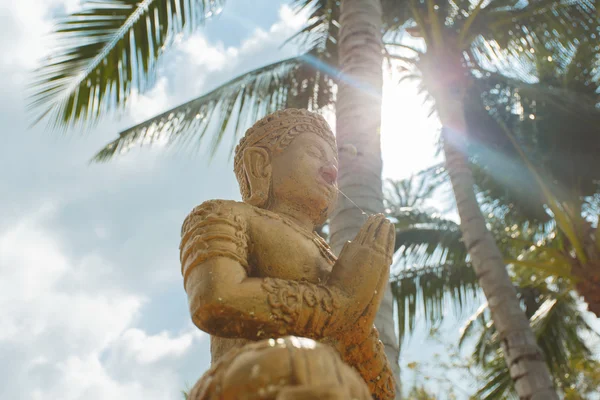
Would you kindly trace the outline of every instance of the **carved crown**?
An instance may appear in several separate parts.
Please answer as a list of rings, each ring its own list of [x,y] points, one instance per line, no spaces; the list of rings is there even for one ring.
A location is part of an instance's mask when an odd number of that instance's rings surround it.
[[[263,147],[267,149],[273,154],[282,150],[289,145],[296,135],[302,133],[311,132],[316,134],[325,139],[336,151],[336,145],[335,138],[326,120],[319,114],[303,109],[285,109],[273,113],[256,122],[252,127],[247,130],[244,136],[240,141],[235,150],[234,163],[234,171],[239,184],[243,200],[250,198],[250,190],[246,178],[243,163],[243,154],[245,149],[250,147],[257,146]]]

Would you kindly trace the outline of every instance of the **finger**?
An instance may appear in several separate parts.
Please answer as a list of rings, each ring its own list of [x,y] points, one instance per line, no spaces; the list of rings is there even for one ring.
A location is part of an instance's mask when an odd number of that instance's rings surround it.
[[[387,248],[388,258],[392,258],[394,253],[395,247],[395,239],[396,235],[395,226],[391,223],[391,228],[388,233],[387,244]]]
[[[378,231],[382,222],[386,218],[381,214],[373,215],[371,222],[366,231],[363,244],[369,244],[375,243],[375,238]]]
[[[379,220],[378,215],[371,215],[363,225],[357,236],[356,240],[360,243],[363,244],[369,240],[370,236],[370,232],[374,229],[373,225],[377,223],[378,218]]]
[[[375,233],[375,238],[376,243],[379,243],[387,249],[387,242],[391,225],[390,221],[386,218],[384,218],[381,222],[378,228]]]
[[[378,309],[385,293],[389,280],[389,274],[390,270],[388,265],[387,267],[381,268],[379,278],[374,295],[372,301],[377,309]]]
[[[355,238],[355,241],[361,243],[364,239],[364,237],[369,226],[371,222],[372,218],[371,217],[373,216],[369,216],[357,234]]]
[[[371,242],[374,249],[382,254],[386,254],[387,250],[386,246],[387,244],[387,232],[389,229],[389,221],[382,215],[380,219],[378,224],[375,229],[372,233]]]

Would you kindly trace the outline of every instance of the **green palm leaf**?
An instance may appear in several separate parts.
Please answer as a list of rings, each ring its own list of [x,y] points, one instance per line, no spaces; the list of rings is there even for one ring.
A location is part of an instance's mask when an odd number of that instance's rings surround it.
[[[460,313],[463,306],[476,295],[477,281],[473,269],[467,262],[467,252],[461,240],[461,234],[458,224],[424,208],[424,203],[445,178],[443,171],[438,165],[412,177],[401,181],[388,181],[388,190],[386,194],[386,205],[389,217],[394,221],[396,228],[396,252],[397,262],[394,266],[391,281],[392,290],[397,306],[400,340],[408,333],[413,331],[417,315],[423,315],[428,325],[440,321],[447,306],[446,301],[454,300],[455,312]]]
[[[507,369],[506,363],[500,354],[489,363],[482,377],[484,384],[478,391],[476,395],[476,399],[487,400],[506,400],[519,399],[516,395],[510,392],[513,386],[513,382]]]
[[[186,145],[194,138],[196,147],[200,145],[210,127],[216,129],[216,134],[211,137],[210,150],[213,155],[222,142],[228,127],[236,123],[232,134],[237,135],[251,123],[268,114],[280,109],[292,106],[303,107],[317,111],[333,102],[333,78],[315,67],[318,62],[317,58],[308,53],[303,55],[274,63],[249,72],[227,82],[203,96],[174,108],[120,133],[118,138],[107,145],[94,157],[94,161],[101,162],[123,153],[136,146],[161,142],[169,144]]]
[[[326,53],[330,64],[337,66],[337,39],[339,35],[339,24],[340,8],[338,2],[330,0],[293,0],[297,13],[308,8],[310,11],[307,25],[287,41],[298,41],[304,49],[318,50],[319,52]]]
[[[428,266],[420,265],[402,269],[394,273],[391,279],[392,292],[397,305],[399,336],[401,344],[405,335],[414,329],[417,315],[423,315],[426,323],[431,324],[439,322],[446,313],[446,301],[452,300],[457,314],[461,312],[462,308],[475,298],[478,286],[473,267],[466,263],[457,263]]]
[[[219,12],[222,0],[99,0],[87,2],[83,11],[72,14],[59,20],[53,34],[59,45],[48,60],[36,71],[36,79],[32,84],[31,108],[36,115],[35,124],[47,116],[54,127],[67,127],[82,122],[95,122],[102,113],[124,105],[132,89],[143,91],[153,84],[153,74],[158,58],[173,41],[177,35],[190,32],[203,22],[206,16]]]
[[[598,336],[584,319],[577,307],[577,302],[569,292],[558,292],[551,290],[541,280],[536,287],[526,286],[517,289],[524,304],[539,345],[545,355],[548,366],[558,387],[564,390],[570,387],[577,379],[570,367],[572,360],[587,360],[593,355],[584,337],[590,335]],[[489,312],[485,305],[464,326],[460,344],[464,345],[466,339],[475,335],[478,328],[480,332],[473,351],[473,359],[478,366],[483,369],[483,384],[478,391],[477,398],[486,399],[504,399],[513,396],[513,384],[509,372],[503,363],[499,340],[492,321],[486,316]],[[531,282],[530,275],[526,274],[519,277],[525,282]]]
[[[235,123],[233,134],[237,135],[251,123],[262,117],[279,109],[291,106],[299,106],[314,110],[318,110],[331,103],[333,94],[332,90],[333,78],[315,68],[316,58],[310,54],[284,60],[254,70],[235,78],[204,95],[174,108],[120,133],[118,138],[106,146],[95,156],[94,161],[106,161],[136,146],[161,142],[169,144],[186,145],[193,139],[196,147],[201,144],[209,128],[214,128],[217,133],[211,138],[210,148],[213,155],[223,140],[227,129]]]
[[[395,246],[396,256],[401,257],[402,265],[428,265],[435,264],[439,265],[451,262],[462,262],[466,259],[467,253],[463,243],[459,225],[455,222],[444,218],[437,214],[412,208],[403,207],[399,208],[392,208],[393,212],[389,216],[394,220],[396,227],[396,241]]]
[[[246,73],[191,101],[174,108],[120,133],[118,138],[103,148],[92,160],[99,162],[107,161],[116,155],[126,153],[131,147],[159,142],[184,146],[191,144],[197,147],[203,142],[207,133],[211,132],[210,152],[212,156],[222,143],[228,128],[232,127],[235,138],[246,129],[248,125],[260,118],[279,109],[288,107],[305,108],[315,111],[320,111],[333,103],[337,74],[337,47],[335,39],[338,35],[339,27],[336,22],[339,12],[339,5],[327,6],[327,2],[295,1],[296,12],[308,7],[312,9],[309,19],[309,23],[305,28],[288,40],[300,40],[302,46],[308,49],[304,54],[268,65]]]
[[[600,23],[594,2],[589,0],[540,0],[525,2],[515,2],[513,6],[481,12],[463,42],[463,48],[473,45],[482,56],[493,63],[507,55],[514,57],[513,62],[524,56],[533,59],[536,51],[542,43],[553,43],[565,46],[585,39],[595,43],[594,37],[599,33],[598,29]],[[478,36],[484,40],[477,40]],[[494,4],[493,0],[490,5]]]

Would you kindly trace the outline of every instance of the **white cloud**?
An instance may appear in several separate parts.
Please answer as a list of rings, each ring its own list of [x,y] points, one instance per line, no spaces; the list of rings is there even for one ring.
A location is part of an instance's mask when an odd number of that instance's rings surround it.
[[[64,243],[45,225],[57,208],[49,207],[38,214],[23,219],[11,228],[0,233],[0,307],[3,311],[0,317],[0,359],[9,360],[8,349],[17,347],[30,357],[13,361],[11,373],[15,379],[0,389],[0,398],[4,390],[19,398],[59,399],[161,399],[176,398],[180,378],[176,372],[176,363],[196,341],[203,340],[205,335],[190,325],[185,332],[178,334],[162,332],[153,336],[136,326],[141,309],[147,300],[143,295],[107,288],[95,278],[112,269],[98,256],[84,257],[83,269],[67,256]],[[123,366],[136,371],[132,379],[124,379]],[[36,376],[56,376],[60,379],[35,379]],[[102,361],[102,354],[107,354],[107,360]],[[113,376],[114,371],[122,372]]]
[[[217,71],[227,66],[227,64],[238,57],[239,53],[238,49],[234,47],[225,48],[222,42],[214,44],[209,43],[207,39],[200,33],[196,33],[187,39],[181,42],[181,44],[176,48],[184,53],[190,63],[199,67],[204,67],[207,72]]]
[[[289,56],[278,47],[297,24],[288,7],[279,9],[279,21],[256,31],[236,45],[226,46],[198,33],[179,43],[161,67],[155,85],[148,93],[132,95],[126,121],[119,123],[107,118],[87,137],[55,137],[39,128],[27,132],[22,93],[27,73],[50,48],[46,34],[51,29],[51,14],[58,9],[70,11],[81,4],[79,0],[21,0],[3,4],[0,43],[1,53],[11,55],[0,60],[0,83],[4,89],[0,95],[0,124],[9,135],[0,150],[0,302],[0,374],[4,378],[0,390],[1,399],[83,400],[181,399],[179,391],[198,379],[210,361],[207,335],[199,331],[190,321],[178,263],[179,225],[190,208],[209,198],[240,198],[226,151],[217,155],[210,167],[202,158],[157,157],[146,152],[123,158],[109,164],[87,167],[86,163],[98,148],[114,137],[123,124],[141,121],[247,70]]]
[[[154,87],[148,93],[140,94],[137,90],[133,90],[128,100],[130,103],[130,115],[134,124],[139,123],[151,117],[167,110],[171,104],[168,93],[167,86],[167,78],[163,76],[158,79]]]
[[[142,330],[136,328],[132,328],[125,331],[121,337],[119,344],[120,349],[123,355],[134,360],[139,364],[148,364],[157,362],[166,357],[177,357],[183,355],[190,347],[195,337],[201,338],[202,334],[195,329],[188,332],[184,333],[177,337],[171,337],[170,333],[164,331],[156,335],[149,336]]]
[[[179,41],[165,57],[156,86],[146,94],[133,96],[130,103],[130,114],[136,123],[158,114],[192,97],[196,97],[243,72],[265,65],[278,59],[283,59],[296,51],[293,46],[287,46],[286,51],[277,51],[284,41],[299,30],[307,18],[307,10],[296,15],[290,6],[282,5],[279,9],[279,20],[266,29],[256,26],[250,36],[242,40],[238,46],[225,46],[221,41],[214,43],[210,42],[201,31]],[[273,59],[273,54],[278,55]]]
[[[4,1],[0,10],[3,23],[2,32],[10,31],[10,34],[0,34],[0,48],[6,56],[0,58],[0,64],[26,69],[30,69],[36,66],[42,57],[47,55],[51,46],[50,38],[46,35],[51,31],[53,25],[49,17],[53,10],[59,8],[69,13],[76,11],[81,7],[81,0],[20,0],[18,1]],[[20,73],[20,77],[25,76]]]
[[[309,9],[307,8],[303,9],[300,13],[296,13],[289,5],[285,4],[280,7],[279,11],[279,15],[280,21],[271,26],[270,32],[274,33],[289,34],[293,34],[300,30],[303,27],[307,20],[309,15]]]

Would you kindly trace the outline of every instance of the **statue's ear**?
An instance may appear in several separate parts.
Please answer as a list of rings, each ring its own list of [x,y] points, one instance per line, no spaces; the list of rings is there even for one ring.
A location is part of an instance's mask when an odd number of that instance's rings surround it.
[[[250,189],[250,196],[246,202],[257,207],[263,206],[268,201],[271,177],[271,162],[269,153],[266,149],[258,147],[250,147],[245,150],[243,156],[243,163]]]

